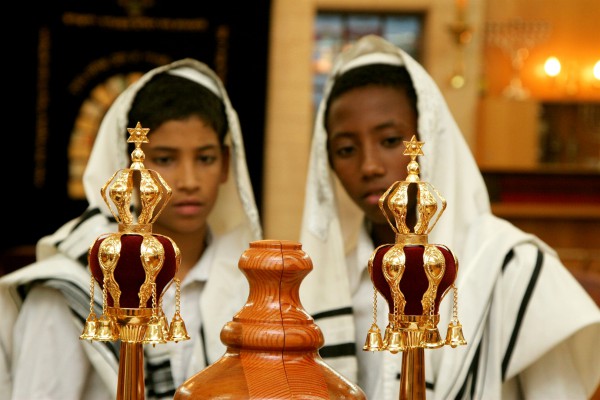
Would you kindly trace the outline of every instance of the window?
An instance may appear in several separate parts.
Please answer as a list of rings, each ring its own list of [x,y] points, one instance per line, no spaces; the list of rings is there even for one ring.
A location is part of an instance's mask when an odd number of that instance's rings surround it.
[[[421,61],[421,45],[423,38],[424,15],[419,13],[363,13],[331,12],[317,13],[315,24],[315,41],[313,55],[313,102],[315,111],[321,99],[321,95],[327,75],[331,69],[333,61],[338,53],[346,46],[352,43],[362,36],[369,34],[375,34],[381,36],[409,53],[416,61]]]

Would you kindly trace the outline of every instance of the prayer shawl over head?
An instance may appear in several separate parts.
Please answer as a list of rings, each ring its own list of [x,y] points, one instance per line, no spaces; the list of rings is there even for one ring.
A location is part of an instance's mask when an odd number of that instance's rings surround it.
[[[37,262],[2,278],[0,282],[0,304],[2,312],[0,375],[0,398],[10,398],[11,376],[18,367],[11,362],[19,356],[14,346],[19,332],[14,332],[13,327],[24,299],[32,283],[39,283],[60,290],[71,310],[76,331],[82,332],[84,322],[89,312],[89,296],[90,274],[87,264],[87,250],[100,234],[116,232],[118,228],[112,215],[102,198],[100,189],[116,171],[130,166],[131,160],[127,150],[127,133],[128,113],[136,94],[154,75],[164,72],[178,75],[201,84],[217,94],[224,103],[229,126],[229,130],[225,143],[231,147],[230,178],[221,186],[216,204],[208,220],[211,236],[205,255],[210,252],[210,271],[199,302],[202,332],[190,332],[195,349],[201,346],[199,357],[195,351],[187,374],[194,373],[221,357],[225,350],[219,336],[222,328],[245,303],[248,291],[247,281],[237,267],[239,258],[250,242],[262,238],[261,227],[246,163],[245,151],[238,117],[218,76],[207,65],[192,59],[183,59],[149,71],[129,87],[115,100],[102,121],[84,175],[84,186],[89,206],[83,215],[67,223],[50,236],[42,238],[37,244]],[[80,341],[78,336],[66,339],[81,342],[96,374],[104,384],[107,395],[116,398],[118,364],[118,344],[110,342],[96,342]],[[146,378],[147,398],[172,398],[175,388],[170,371],[168,356],[159,358],[160,365],[152,365],[152,356],[147,353]],[[101,315],[102,293],[97,285],[95,292],[96,314]],[[57,375],[69,372],[57,371]]]
[[[553,250],[537,238],[492,215],[486,186],[474,159],[437,86],[423,68],[405,52],[377,36],[365,36],[337,57],[326,85],[314,127],[300,240],[304,249],[313,262],[313,269],[301,286],[301,299],[304,306],[324,332],[325,344],[319,351],[327,363],[366,390],[369,398],[380,400],[397,399],[401,354],[391,355],[388,351],[364,355],[370,371],[360,370],[358,361],[372,319],[356,329],[356,308],[371,308],[373,289],[365,289],[365,299],[355,299],[348,277],[358,266],[363,273],[361,287],[369,285],[364,274],[373,246],[366,233],[362,213],[347,196],[329,165],[327,154],[327,137],[323,121],[326,102],[335,78],[345,71],[365,64],[380,63],[404,65],[411,76],[418,98],[418,138],[424,142],[424,157],[419,157],[421,180],[430,182],[447,201],[447,208],[429,236],[429,242],[447,245],[458,258],[458,314],[468,346],[425,350],[427,399],[576,398],[584,399],[592,394],[600,380],[600,309],[560,262]],[[441,306],[439,328],[443,336],[451,316],[452,300],[445,298]],[[386,307],[377,314],[387,319],[387,304],[379,294],[378,304]]]

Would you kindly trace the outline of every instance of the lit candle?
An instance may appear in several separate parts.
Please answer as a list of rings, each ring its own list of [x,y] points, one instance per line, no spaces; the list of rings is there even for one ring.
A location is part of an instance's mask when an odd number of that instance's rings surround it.
[[[551,77],[555,77],[560,73],[561,69],[561,64],[558,58],[554,56],[551,56],[546,60],[544,66],[544,70],[547,75]]]

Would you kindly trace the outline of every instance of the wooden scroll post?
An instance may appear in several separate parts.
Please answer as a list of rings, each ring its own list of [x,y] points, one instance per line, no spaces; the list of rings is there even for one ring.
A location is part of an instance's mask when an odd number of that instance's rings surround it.
[[[248,279],[250,288],[249,296],[246,304],[221,331],[221,340],[227,347],[226,353],[218,360],[186,381],[177,391],[173,400],[202,399],[206,398],[270,400],[287,399],[366,399],[362,390],[325,364],[317,351],[324,343],[323,333],[301,306],[299,295],[300,283],[312,269],[312,262],[303,250],[300,243],[275,240],[253,241],[240,258],[239,267]]]

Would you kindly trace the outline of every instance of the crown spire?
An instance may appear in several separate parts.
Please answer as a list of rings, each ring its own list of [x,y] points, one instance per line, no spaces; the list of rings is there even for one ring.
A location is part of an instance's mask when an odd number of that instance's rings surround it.
[[[113,215],[119,223],[119,232],[152,232],[152,224],[158,217],[171,197],[172,191],[170,187],[157,172],[144,167],[145,154],[141,148],[141,144],[150,142],[147,137],[150,128],[143,128],[138,121],[136,128],[128,128],[129,136],[127,143],[134,143],[135,147],[131,154],[131,168],[122,169],[116,172],[105,184],[101,190],[102,197]],[[132,199],[140,203],[140,211],[136,219],[132,213]],[[134,181],[139,181],[139,187],[134,187]],[[138,198],[134,197],[137,191]]]
[[[410,141],[404,141],[405,148],[404,155],[410,156],[411,160],[407,166],[408,175],[405,181],[396,182],[379,198],[379,207],[393,230],[397,234],[396,240],[422,243],[427,241],[426,237],[433,228],[446,207],[446,201],[431,183],[421,181],[419,176],[420,170],[416,157],[424,154],[422,149],[424,142],[418,142],[414,134]],[[407,218],[411,213],[416,213],[416,224],[412,226],[407,225]],[[417,190],[416,195],[408,191],[415,188]],[[416,209],[412,208],[412,204],[416,204]]]

